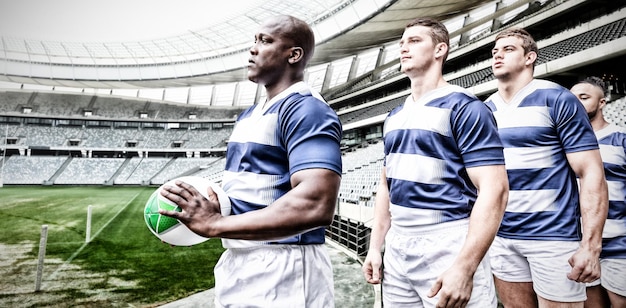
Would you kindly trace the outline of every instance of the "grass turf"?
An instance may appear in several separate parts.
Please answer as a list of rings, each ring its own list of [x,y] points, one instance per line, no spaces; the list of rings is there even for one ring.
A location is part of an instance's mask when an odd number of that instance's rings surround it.
[[[172,247],[163,243],[150,232],[144,222],[143,211],[145,203],[155,187],[108,187],[76,186],[70,187],[48,186],[5,186],[0,189],[0,238],[0,243],[9,245],[30,242],[35,244],[30,254],[33,260],[37,259],[41,225],[48,225],[46,258],[57,258],[92,272],[134,282],[127,287],[118,287],[113,291],[131,305],[148,305],[167,302],[213,287],[214,283],[213,268],[223,250],[219,239],[213,239],[192,247]],[[70,301],[65,304],[71,305],[78,299],[89,296],[87,290],[67,288],[63,297]],[[85,246],[87,205],[92,205],[91,241]],[[43,285],[51,270],[44,267]],[[94,283],[93,288],[104,287]],[[33,285],[34,279],[28,282]]]

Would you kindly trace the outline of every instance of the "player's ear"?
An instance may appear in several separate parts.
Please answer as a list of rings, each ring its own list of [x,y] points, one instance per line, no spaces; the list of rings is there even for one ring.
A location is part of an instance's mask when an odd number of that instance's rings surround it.
[[[290,49],[290,53],[289,58],[288,60],[290,64],[294,64],[302,60],[304,56],[304,52],[303,48],[299,47],[292,47]]]
[[[532,66],[536,61],[538,56],[536,52],[535,51],[531,51],[527,53],[525,57],[526,57],[525,65],[530,65]]]
[[[435,45],[435,58],[439,58],[442,57],[447,53],[448,49],[448,45],[442,42]]]
[[[602,98],[601,100],[600,98],[599,104],[599,108],[601,109],[605,107],[606,103],[606,98]]]

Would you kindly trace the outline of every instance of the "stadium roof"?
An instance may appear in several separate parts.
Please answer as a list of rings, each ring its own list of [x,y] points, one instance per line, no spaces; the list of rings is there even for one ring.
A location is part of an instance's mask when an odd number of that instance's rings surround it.
[[[267,0],[245,2],[236,13],[209,20],[205,26],[196,30],[183,30],[177,35],[133,41],[82,41],[33,39],[3,34],[0,40],[0,81],[81,88],[162,88],[214,84],[244,80],[249,48],[254,34],[260,23],[269,17],[278,14],[294,15],[308,22],[314,30],[318,44],[311,65],[319,64],[356,54],[361,51],[398,39],[408,21],[419,16],[430,16],[445,19],[467,12],[481,4],[492,0]],[[150,14],[150,9],[145,7],[145,11],[136,14]],[[11,1],[3,1],[0,5],[8,6]],[[179,6],[185,2],[171,2]],[[521,0],[514,2],[525,3],[530,1]]]

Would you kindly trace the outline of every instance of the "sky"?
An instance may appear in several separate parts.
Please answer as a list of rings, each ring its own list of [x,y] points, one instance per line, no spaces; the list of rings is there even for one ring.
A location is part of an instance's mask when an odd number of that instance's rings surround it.
[[[174,36],[203,28],[237,14],[242,13],[261,0],[230,0],[226,1],[204,0],[73,0],[0,0],[0,36],[5,37],[49,41],[90,42],[110,42],[143,41]]]

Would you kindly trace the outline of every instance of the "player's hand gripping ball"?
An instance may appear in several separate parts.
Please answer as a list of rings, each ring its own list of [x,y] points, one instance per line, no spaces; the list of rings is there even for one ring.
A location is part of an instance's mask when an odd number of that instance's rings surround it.
[[[164,197],[160,193],[164,186],[174,186],[176,181],[186,182],[192,186],[203,196],[208,199],[207,188],[211,187],[213,191],[217,194],[221,209],[221,213],[224,217],[230,215],[231,207],[230,200],[222,188],[217,184],[205,178],[194,176],[184,176],[169,181],[162,185],[151,195],[146,204],[144,210],[144,216],[146,224],[152,233],[164,242],[177,246],[192,246],[203,242],[209,239],[195,233],[177,219],[162,215],[158,213],[159,209],[178,211],[183,211],[176,204]]]

